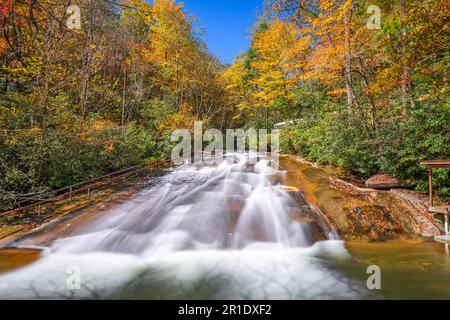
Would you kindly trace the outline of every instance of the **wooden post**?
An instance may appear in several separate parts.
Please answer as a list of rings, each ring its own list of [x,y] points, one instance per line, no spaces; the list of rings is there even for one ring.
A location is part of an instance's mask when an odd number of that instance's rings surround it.
[[[72,200],[72,185],[69,190],[69,199]]]
[[[429,190],[430,206],[433,206],[433,170],[431,166],[429,166]]]
[[[449,235],[449,213],[446,213],[445,216],[445,234],[448,235]]]
[[[421,165],[426,165],[428,166],[429,174],[429,197],[430,207],[434,206],[433,205],[433,168],[449,168],[450,170],[450,160],[425,160],[420,162]]]
[[[90,187],[87,188],[87,194],[89,200],[90,198]]]
[[[38,204],[38,217],[40,217],[41,213],[41,204]]]

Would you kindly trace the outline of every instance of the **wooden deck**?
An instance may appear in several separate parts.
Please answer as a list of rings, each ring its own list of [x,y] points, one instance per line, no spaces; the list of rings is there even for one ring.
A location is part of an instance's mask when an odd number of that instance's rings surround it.
[[[435,237],[435,241],[445,244],[450,244],[450,235],[443,235],[441,236],[437,236]]]
[[[429,166],[431,168],[450,168],[450,160],[427,160],[425,161],[420,161],[420,164]]]
[[[436,241],[446,243],[450,243],[449,221],[450,207],[450,206],[441,206],[439,207],[431,207],[429,208],[429,212],[435,214],[440,214],[444,215],[444,227],[445,235],[436,237],[435,238]],[[437,239],[439,239],[440,237],[441,241]]]
[[[426,160],[424,161],[420,161],[420,164],[428,166],[429,176],[429,203],[430,207],[433,207],[433,169],[438,168],[449,168],[450,170],[450,160]]]
[[[447,206],[439,206],[437,207],[433,206],[433,194],[434,196],[433,187],[433,169],[438,168],[450,168],[450,160],[427,160],[423,161],[420,161],[420,164],[428,166],[429,176],[429,203],[430,207],[428,209],[430,213],[436,214],[440,214],[444,215],[444,228],[445,234],[441,236],[436,236],[435,241],[446,244],[450,244],[449,220],[450,210],[450,206],[446,205]]]
[[[450,206],[442,206],[438,207],[430,207],[429,210],[430,213],[445,214],[446,214],[450,213]]]

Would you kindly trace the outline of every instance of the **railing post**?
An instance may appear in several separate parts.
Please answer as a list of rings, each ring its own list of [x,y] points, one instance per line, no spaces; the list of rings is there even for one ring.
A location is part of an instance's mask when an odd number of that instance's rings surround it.
[[[158,168],[164,164],[158,162],[154,164],[149,164],[136,166],[116,172],[106,174],[107,179],[119,182],[121,181],[125,181],[127,178],[137,176],[142,173],[146,174],[148,170],[153,171],[153,167]],[[74,185],[70,186],[57,190],[56,194],[60,192],[64,191],[61,198],[65,198],[67,194],[66,192],[69,188],[69,198],[72,202],[74,195],[78,193],[82,193],[85,188],[86,184],[95,181],[99,182],[99,178],[98,178],[78,183]],[[29,212],[33,212],[33,210],[37,204],[37,202],[31,204],[24,207],[23,208],[19,202],[17,209],[13,210],[13,212],[20,216]],[[45,200],[45,203],[49,203],[53,204],[55,200],[55,196],[53,198]],[[90,200],[91,194],[90,186],[87,189],[87,195]],[[37,209],[39,214],[41,214],[43,209],[39,205]],[[2,212],[1,214],[6,213]]]
[[[433,169],[430,165],[429,168],[429,195],[430,205],[432,208],[433,204]]]
[[[449,215],[448,211],[445,215],[445,234],[448,235],[449,235]]]
[[[41,204],[38,204],[38,217],[40,217],[41,213]]]

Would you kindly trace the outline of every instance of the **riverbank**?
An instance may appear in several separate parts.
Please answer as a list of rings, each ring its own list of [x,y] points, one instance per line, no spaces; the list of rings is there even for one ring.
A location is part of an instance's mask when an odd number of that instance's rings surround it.
[[[370,208],[359,211],[367,192],[342,190],[332,182],[344,174],[335,168],[321,167],[287,156],[280,157],[281,170],[272,175],[266,175],[273,170],[268,159],[262,159],[253,165],[241,154],[235,154],[239,161],[233,164],[223,163],[216,166],[197,167],[192,165],[180,166],[159,177],[141,181],[140,192],[112,194],[110,200],[97,203],[89,208],[15,239],[10,245],[20,247],[0,249],[0,296],[11,298],[148,299],[393,299],[416,298],[450,298],[450,293],[441,279],[450,275],[449,255],[441,244],[417,235],[399,222],[388,227],[406,228],[404,232],[396,231],[381,241],[379,237],[386,230],[375,224],[373,233],[365,231],[360,225],[366,221],[369,225],[378,221]],[[373,264],[382,269],[382,289],[373,291],[366,288],[367,268]],[[67,267],[80,266],[84,287],[74,291],[67,288]],[[336,216],[347,210],[356,210],[361,214],[356,222],[346,215],[338,222]],[[380,207],[390,209],[384,195],[372,196]],[[326,211],[334,207],[338,213]],[[364,202],[369,207],[374,203]]]
[[[0,219],[0,274],[24,267],[40,259],[43,253],[42,249],[49,246],[58,239],[69,236],[105,215],[112,209],[130,198],[151,183],[150,177],[145,173],[143,176],[130,178],[116,182],[98,189],[90,197],[84,196],[75,197],[70,201],[64,201],[48,208],[48,214],[38,218],[29,216],[17,217],[9,217],[9,223],[5,225],[5,218]],[[29,221],[34,221],[31,226]]]
[[[441,234],[443,230],[442,222],[429,213],[426,196],[413,191],[404,189],[378,190],[366,188],[363,183],[347,175],[342,169],[328,166],[320,166],[293,155],[283,155],[280,160],[281,169],[286,171],[284,183],[302,192],[307,201],[321,210],[324,215],[328,218],[338,232],[341,239],[345,240],[382,241],[397,239],[409,239],[419,237],[429,238]]]
[[[112,181],[98,186],[87,195],[86,193],[75,195],[69,199],[64,199],[48,205],[43,209],[41,213],[31,211],[24,214],[6,215],[0,217],[0,247],[5,246],[14,246],[17,241],[23,241],[28,238],[32,238],[31,245],[35,246],[44,245],[56,238],[70,234],[74,229],[86,224],[99,217],[110,209],[119,204],[124,200],[129,198],[148,185],[151,181],[151,177],[156,176],[166,169],[150,167],[146,170],[142,171],[138,176],[129,177]],[[26,242],[21,245],[27,245]]]
[[[381,241],[422,237],[428,238],[441,234],[443,230],[442,222],[427,211],[427,196],[406,189],[376,190],[365,187],[364,183],[350,176],[343,169],[331,166],[323,166],[309,162],[295,155],[281,155],[280,160],[280,168],[286,172],[280,180],[286,190],[298,201],[306,201],[320,212],[326,221],[322,221],[323,226],[335,229],[342,240]],[[13,244],[20,239],[22,245],[45,245],[60,237],[66,236],[82,226],[88,224],[133,195],[147,185],[149,176],[143,176],[123,180],[100,189],[89,197],[81,196],[70,201],[55,205],[44,216],[5,217],[0,220],[0,246]]]

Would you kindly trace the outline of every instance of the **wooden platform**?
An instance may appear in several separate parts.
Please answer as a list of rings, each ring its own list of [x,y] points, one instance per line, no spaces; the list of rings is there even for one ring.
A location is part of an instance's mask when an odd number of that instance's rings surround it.
[[[444,235],[440,236],[435,236],[435,241],[445,244],[450,244],[450,235]]]
[[[437,207],[433,206],[433,194],[434,196],[433,187],[433,168],[450,168],[450,160],[426,160],[424,161],[420,161],[420,164],[428,166],[429,174],[429,202],[430,206],[428,210],[431,213],[436,214],[440,214],[444,215],[444,227],[445,235],[435,237],[435,241],[446,244],[450,244],[449,220],[450,210],[450,206],[439,206]]]
[[[450,213],[450,206],[441,206],[437,207],[430,207],[429,210],[430,213],[445,214],[446,214]]]
[[[428,167],[435,168],[450,168],[450,160],[428,160],[424,161],[420,161],[420,164],[430,166]]]
[[[433,207],[433,169],[436,168],[449,168],[450,170],[450,160],[427,160],[425,161],[420,161],[420,164],[428,166],[429,176],[429,202],[431,207]]]
[[[431,207],[429,208],[429,212],[435,214],[443,214],[444,216],[444,227],[445,235],[435,237],[435,241],[446,244],[450,244],[449,220],[450,206],[441,206],[437,207]]]

